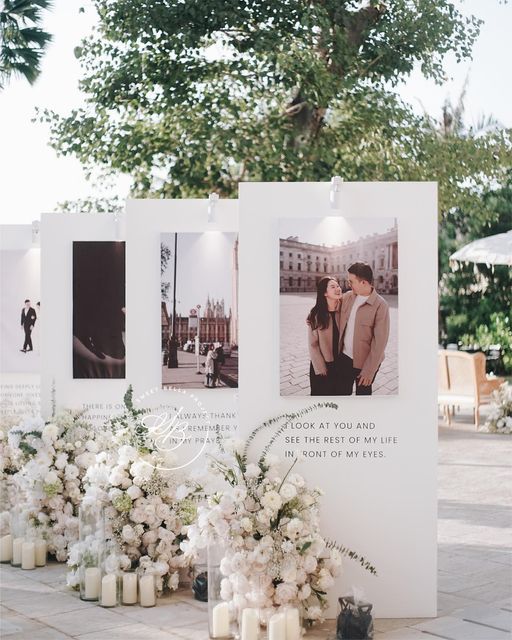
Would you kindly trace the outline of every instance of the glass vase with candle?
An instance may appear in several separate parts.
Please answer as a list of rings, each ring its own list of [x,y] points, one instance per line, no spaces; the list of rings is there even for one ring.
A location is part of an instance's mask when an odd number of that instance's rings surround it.
[[[110,541],[105,544],[104,556],[102,564],[101,592],[99,602],[100,606],[107,608],[111,608],[119,605],[121,598],[121,582],[120,559],[120,551],[118,546],[114,541]]]
[[[26,519],[23,514],[18,511],[12,511],[10,519],[12,542],[11,565],[14,567],[21,567],[22,563],[22,546],[24,542],[24,537],[26,529]]]
[[[102,561],[105,545],[105,532],[104,509],[95,504],[82,504],[79,509],[79,538],[82,549],[79,572],[80,584],[80,599],[88,601],[98,601],[101,593],[102,579]]]
[[[207,563],[208,583],[208,607],[209,637],[213,639],[223,639],[233,638],[235,634],[231,613],[228,602],[222,599],[221,594],[221,586],[222,580],[226,578],[222,573],[220,568],[221,562],[225,554],[225,548],[218,540],[214,540],[208,546],[208,559]]]
[[[152,607],[156,605],[156,587],[155,576],[152,574],[144,574],[139,577],[139,602],[141,607]]]
[[[138,578],[137,573],[133,570],[126,570],[121,575],[121,601],[123,605],[127,605],[129,606],[137,604],[138,598]]]
[[[36,568],[35,547],[36,534],[32,527],[27,527],[25,533],[23,540],[22,546],[21,569],[26,570],[33,570]]]

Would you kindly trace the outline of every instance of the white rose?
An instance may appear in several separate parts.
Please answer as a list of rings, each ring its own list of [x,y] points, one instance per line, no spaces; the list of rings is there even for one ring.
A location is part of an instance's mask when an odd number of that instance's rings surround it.
[[[142,491],[139,486],[134,485],[132,485],[128,487],[126,491],[128,495],[133,499],[131,500],[135,500],[143,495]]]
[[[240,522],[240,524],[242,528],[245,532],[249,533],[253,530],[253,526],[252,522],[249,517],[244,517]]]
[[[52,484],[57,483],[59,479],[56,473],[52,471],[48,472],[50,473],[47,473],[44,479],[44,483],[47,484]]]
[[[253,463],[249,463],[246,468],[245,474],[244,474],[246,478],[251,479],[256,478],[260,475],[261,471],[258,465],[257,465]]]
[[[309,598],[311,594],[311,588],[309,584],[304,584],[299,591],[298,596],[299,600],[305,600]]]
[[[87,450],[93,453],[98,453],[99,448],[97,443],[93,440],[90,439],[86,441],[85,446]]]
[[[296,497],[297,493],[296,487],[290,483],[284,483],[281,488],[279,492],[281,496],[285,502],[289,501]]]
[[[136,540],[136,536],[133,528],[129,525],[125,525],[122,530],[122,537],[128,544],[132,543]]]
[[[279,494],[275,490],[270,490],[263,495],[261,499],[261,503],[263,507],[273,511],[277,511],[282,505],[282,500]]]
[[[65,478],[69,480],[73,480],[77,478],[79,474],[79,470],[76,466],[72,464],[68,464],[65,468]]]
[[[317,566],[317,561],[315,557],[311,555],[306,555],[303,561],[303,566],[304,570],[308,573],[312,573],[316,570]]]
[[[57,469],[62,470],[66,466],[67,462],[67,456],[65,453],[61,453],[56,457],[55,462],[54,464]]]
[[[275,599],[278,604],[285,604],[293,600],[297,597],[297,589],[296,585],[284,582],[280,584],[276,587],[275,594]]]

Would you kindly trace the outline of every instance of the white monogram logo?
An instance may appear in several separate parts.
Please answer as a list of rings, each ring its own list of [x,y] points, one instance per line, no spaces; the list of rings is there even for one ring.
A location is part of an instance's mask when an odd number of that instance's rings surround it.
[[[158,450],[164,452],[172,452],[179,448],[184,444],[191,441],[187,434],[189,423],[180,419],[180,416],[184,409],[182,405],[174,416],[164,412],[158,415],[151,414],[144,417],[143,422],[152,438]]]

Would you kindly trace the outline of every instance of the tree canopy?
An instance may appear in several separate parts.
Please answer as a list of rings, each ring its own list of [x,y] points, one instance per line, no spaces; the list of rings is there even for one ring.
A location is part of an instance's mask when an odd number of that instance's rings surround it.
[[[336,173],[348,180],[440,180],[441,208],[447,211],[460,202],[460,195],[500,178],[510,145],[508,133],[497,130],[483,137],[469,133],[462,139],[441,137],[429,119],[416,116],[392,90],[418,64],[425,75],[443,81],[443,57],[450,51],[460,60],[468,58],[479,29],[479,20],[462,16],[449,0],[368,0],[94,0],[100,19],[96,32],[76,49],[84,71],[81,86],[88,103],[64,117],[46,111],[42,117],[52,124],[52,144],[60,153],[76,155],[84,164],[132,175],[134,196],[199,197],[216,190],[221,196],[235,197],[239,180],[327,180]]]

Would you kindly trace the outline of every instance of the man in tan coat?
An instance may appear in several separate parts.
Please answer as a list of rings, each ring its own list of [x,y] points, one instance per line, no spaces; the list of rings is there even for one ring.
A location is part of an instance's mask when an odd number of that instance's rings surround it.
[[[367,263],[356,262],[348,270],[348,279],[351,289],[343,295],[339,318],[339,332],[340,338],[337,362],[337,373],[340,383],[340,395],[352,395],[355,381],[357,395],[371,395],[373,382],[384,357],[389,335],[389,308],[387,303],[376,291],[373,285],[373,271]]]

